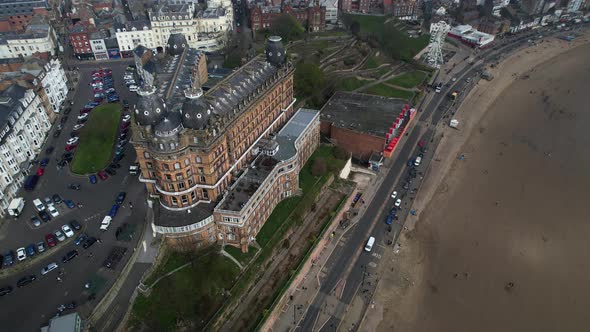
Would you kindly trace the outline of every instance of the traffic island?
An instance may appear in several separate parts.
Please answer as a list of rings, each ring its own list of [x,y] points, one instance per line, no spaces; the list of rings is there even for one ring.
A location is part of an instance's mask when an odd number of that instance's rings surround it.
[[[76,174],[83,175],[94,173],[105,168],[110,163],[113,153],[113,147],[115,143],[119,126],[121,119],[122,107],[119,103],[101,104],[93,109],[86,124],[80,131],[80,135],[79,144],[75,151],[75,154],[71,164],[71,171]]]

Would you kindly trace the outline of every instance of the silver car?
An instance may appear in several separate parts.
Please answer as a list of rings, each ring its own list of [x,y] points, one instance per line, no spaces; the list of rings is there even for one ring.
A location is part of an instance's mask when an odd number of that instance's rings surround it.
[[[46,248],[45,245],[46,244],[42,241],[41,241],[36,244],[37,252],[40,253],[44,252]]]
[[[59,242],[63,242],[66,238],[64,234],[60,230],[56,230],[54,233],[57,238]]]

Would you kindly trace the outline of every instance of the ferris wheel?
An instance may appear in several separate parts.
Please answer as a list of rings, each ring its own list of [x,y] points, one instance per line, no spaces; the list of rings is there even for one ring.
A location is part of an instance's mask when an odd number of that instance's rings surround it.
[[[430,29],[430,41],[428,46],[427,63],[431,66],[435,68],[440,68],[441,64],[444,62],[442,52],[442,47],[444,43],[446,36],[450,29],[450,25],[449,25],[444,21],[440,21],[437,23],[432,23]]]

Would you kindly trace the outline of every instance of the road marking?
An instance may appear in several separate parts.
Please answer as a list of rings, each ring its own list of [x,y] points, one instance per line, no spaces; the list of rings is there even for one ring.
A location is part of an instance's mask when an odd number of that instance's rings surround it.
[[[381,259],[382,256],[380,256],[382,255],[375,252],[371,255],[374,257],[378,259]]]
[[[143,240],[142,243],[143,251],[144,253],[147,252],[147,244],[146,240]]]

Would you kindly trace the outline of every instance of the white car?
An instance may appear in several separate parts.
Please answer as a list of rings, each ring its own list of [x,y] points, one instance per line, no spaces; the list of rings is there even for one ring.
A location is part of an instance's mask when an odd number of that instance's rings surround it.
[[[131,118],[132,117],[128,114],[127,114],[123,116],[122,119],[123,122],[129,122]]]
[[[457,80],[456,77],[453,77],[452,80],[452,82],[455,82]]]
[[[87,114],[89,113],[86,113],[82,114],[77,117],[79,121],[80,120],[84,120],[87,119],[89,115]]]
[[[62,230],[66,236],[66,237],[70,238],[74,236],[74,233],[70,227],[67,224],[62,226]]]
[[[84,127],[84,124],[76,124],[73,128],[74,131],[78,130]]]
[[[107,231],[110,225],[112,219],[113,218],[109,216],[105,216],[101,223],[100,230],[105,231]]]
[[[402,203],[401,199],[398,198],[395,202],[395,207],[400,207],[401,205],[401,201]]]
[[[59,216],[59,212],[57,210],[53,205],[49,205],[48,208],[48,210],[52,217],[56,217]]]
[[[68,140],[66,143],[68,145],[72,145],[76,144],[79,140],[79,137],[73,137],[69,139]]]
[[[44,275],[58,268],[58,267],[57,263],[54,262],[49,264],[41,270],[41,274]]]
[[[18,261],[22,261],[26,259],[27,256],[26,255],[25,248],[23,247],[17,249],[17,257]]]
[[[40,199],[36,199],[32,201],[36,209],[40,212],[45,210],[45,206],[44,205],[41,201]]]
[[[396,198],[398,194],[397,191],[393,191],[391,195],[391,198],[395,199]]]
[[[129,88],[130,93],[131,92],[135,92],[138,91],[139,87],[135,85],[131,85]]]

